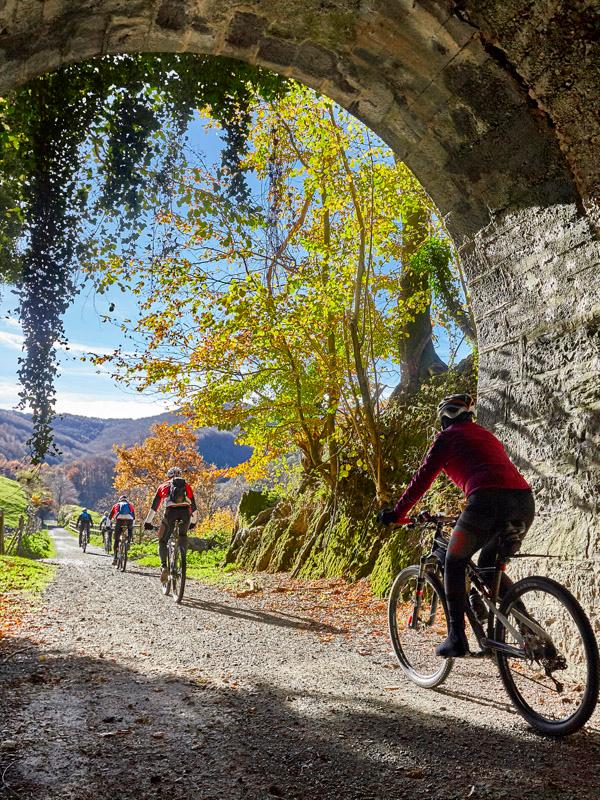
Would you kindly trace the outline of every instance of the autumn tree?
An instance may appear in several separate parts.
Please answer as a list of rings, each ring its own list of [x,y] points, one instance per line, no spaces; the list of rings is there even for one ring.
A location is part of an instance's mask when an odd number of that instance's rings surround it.
[[[61,517],[62,508],[66,505],[72,505],[78,503],[79,499],[77,491],[65,468],[61,466],[42,469],[42,481],[52,497],[54,507],[56,511],[57,519]]]
[[[207,516],[213,510],[215,485],[219,473],[210,465],[206,464],[197,449],[197,437],[191,425],[186,423],[157,423],[151,427],[152,433],[140,444],[127,447],[115,445],[114,449],[117,456],[114,484],[116,490],[127,494],[130,499],[142,509],[147,510],[158,486],[166,480],[168,470],[174,466],[180,467],[183,475],[194,490],[200,518]]]
[[[254,175],[261,189],[251,206],[233,204],[209,167],[195,165],[181,172],[178,208],[158,218],[167,245],[163,253],[151,260],[113,259],[104,263],[105,281],[123,283],[142,297],[142,317],[132,333],[142,340],[136,358],[116,359],[118,374],[143,389],[152,388],[174,393],[196,423],[242,429],[241,439],[255,448],[251,461],[242,467],[249,478],[264,477],[269,462],[298,449],[305,472],[333,490],[348,469],[348,457],[369,475],[380,497],[387,493],[379,424],[386,387],[396,384],[398,372],[411,374],[418,355],[417,374],[431,371],[422,364],[433,348],[432,303],[443,299],[437,287],[448,289],[462,313],[466,307],[451,249],[430,200],[409,170],[364,126],[326,99],[298,86],[283,98],[259,108],[243,166]],[[456,327],[451,314],[440,320]]]

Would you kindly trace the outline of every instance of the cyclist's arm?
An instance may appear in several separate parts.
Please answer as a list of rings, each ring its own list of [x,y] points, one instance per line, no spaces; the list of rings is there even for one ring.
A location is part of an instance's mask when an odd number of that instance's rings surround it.
[[[118,511],[118,504],[115,504],[111,510],[109,519],[112,521],[117,513]]]
[[[193,490],[190,485],[186,483],[186,492],[187,496],[190,501],[190,508],[191,512],[190,521],[191,524],[195,524],[197,520],[197,506],[194,495]]]
[[[159,486],[152,502],[151,507],[144,521],[144,524],[152,524],[152,523],[161,504],[163,497],[161,490],[163,486]]]
[[[409,512],[427,491],[444,466],[447,461],[447,449],[446,438],[440,433],[436,438],[421,465],[411,480],[406,489],[394,508],[394,512],[397,519],[406,518]]]

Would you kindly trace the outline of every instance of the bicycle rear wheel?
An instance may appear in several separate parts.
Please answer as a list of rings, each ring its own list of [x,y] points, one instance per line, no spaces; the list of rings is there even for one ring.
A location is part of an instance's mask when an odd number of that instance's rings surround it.
[[[86,552],[88,540],[88,536],[87,532],[84,532],[82,538],[82,549],[84,553]]]
[[[163,595],[168,596],[170,595],[172,586],[172,573],[171,571],[173,559],[172,544],[169,540],[168,547],[168,572],[167,577],[165,581],[161,581],[161,588]]]
[[[171,573],[173,596],[174,601],[180,604],[183,599],[186,579],[186,552],[178,540],[174,546],[173,559]]]
[[[422,687],[431,688],[438,686],[446,680],[453,666],[453,659],[442,659],[435,655],[435,648],[447,637],[447,615],[444,591],[441,581],[432,573],[425,572],[423,590],[417,618],[415,620],[415,604],[418,578],[420,570],[419,565],[411,565],[400,572],[395,580],[390,593],[388,604],[388,617],[390,636],[394,650],[401,667],[412,681]]]
[[[125,572],[127,563],[129,544],[126,538],[125,541],[121,543],[120,547],[121,551],[120,568],[121,572]]]
[[[578,602],[562,585],[548,578],[533,576],[521,580],[514,584],[502,600],[500,611],[521,634],[525,641],[524,647],[511,632],[506,629],[499,619],[496,623],[496,639],[522,651],[526,657],[520,658],[497,652],[497,662],[502,680],[511,700],[519,712],[532,727],[544,734],[558,737],[568,735],[578,730],[588,721],[596,706],[598,698],[600,662],[596,640],[588,619]]]

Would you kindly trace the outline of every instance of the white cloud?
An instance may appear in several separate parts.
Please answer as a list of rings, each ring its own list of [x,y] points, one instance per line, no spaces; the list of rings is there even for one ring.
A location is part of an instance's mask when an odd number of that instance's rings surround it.
[[[125,397],[121,399],[102,398],[98,396],[65,392],[57,392],[57,398],[56,409],[58,413],[65,413],[104,418],[141,418],[162,413],[169,410],[165,402],[157,400],[139,400],[133,397]]]
[[[0,379],[0,407],[14,407],[18,402],[18,394],[20,387],[16,381],[12,381],[5,379]]]
[[[57,344],[56,349],[60,351],[83,354],[108,355],[112,354],[116,348],[99,347],[76,342],[70,342],[67,345],[63,344]],[[0,343],[11,349],[21,351],[24,340],[24,335],[6,331],[0,331]]]
[[[11,349],[21,351],[24,339],[23,335],[4,331],[0,331],[0,343]]]
[[[2,321],[6,326],[20,330],[22,330],[22,326],[20,321],[18,319],[10,317],[5,317]]]
[[[163,413],[170,410],[167,402],[157,398],[144,398],[131,395],[118,396],[118,389],[112,397],[98,396],[99,394],[62,391],[58,390],[56,400],[56,413],[65,413],[103,418],[141,418]],[[17,405],[19,400],[18,394],[20,389],[18,382],[0,378],[0,408],[13,410]]]

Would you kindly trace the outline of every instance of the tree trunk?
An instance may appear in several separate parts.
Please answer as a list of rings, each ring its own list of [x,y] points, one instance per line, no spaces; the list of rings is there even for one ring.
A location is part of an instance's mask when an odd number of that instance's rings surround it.
[[[448,367],[437,354],[433,345],[429,282],[427,273],[416,271],[410,268],[410,262],[429,235],[429,211],[423,207],[416,207],[407,214],[404,223],[404,237],[402,257],[403,269],[400,291],[399,303],[403,305],[420,296],[427,299],[426,305],[415,311],[404,327],[404,336],[399,342],[401,381],[392,393],[392,399],[397,399],[402,396],[415,393],[419,388],[422,382],[433,375],[447,371]]]

